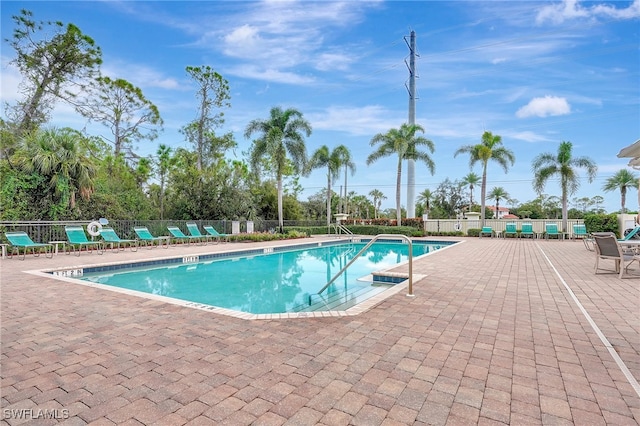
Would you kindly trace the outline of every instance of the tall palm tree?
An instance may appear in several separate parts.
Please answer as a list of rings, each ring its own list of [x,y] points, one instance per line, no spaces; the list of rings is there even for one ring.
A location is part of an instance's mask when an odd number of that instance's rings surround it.
[[[482,165],[481,202],[481,219],[482,227],[486,226],[485,225],[486,187],[487,179],[487,168],[489,160],[493,160],[499,164],[507,174],[509,165],[515,164],[515,157],[512,151],[502,146],[502,138],[498,135],[493,135],[490,131],[485,131],[482,136],[481,143],[474,145],[466,145],[461,147],[454,153],[454,157],[462,153],[468,153],[470,156],[470,167],[473,167],[479,161]]]
[[[396,214],[397,226],[401,226],[401,206],[400,202],[401,192],[400,193],[401,186],[402,164],[403,160],[419,160],[425,163],[432,175],[435,171],[435,164],[428,153],[419,150],[418,147],[426,147],[430,154],[434,152],[434,145],[432,141],[423,137],[415,135],[417,131],[424,132],[424,129],[420,125],[403,123],[399,129],[391,129],[385,134],[380,133],[374,136],[370,142],[371,146],[378,145],[377,149],[369,155],[366,162],[368,166],[380,158],[396,154],[398,155],[396,189]]]
[[[326,204],[327,214],[326,212],[327,226],[329,227],[331,223],[331,198],[332,194],[331,187],[332,182],[339,176],[341,163],[340,158],[340,153],[338,148],[342,147],[342,145],[336,148],[331,152],[327,146],[323,145],[314,152],[309,161],[307,167],[307,173],[316,168],[327,167],[327,195]]]
[[[340,145],[334,149],[340,161],[340,166],[344,168],[344,201],[342,213],[348,213],[347,180],[348,171],[352,171],[351,172],[352,177],[356,169],[355,164],[352,160],[351,152],[345,145]]]
[[[609,192],[617,190],[620,190],[621,196],[621,212],[623,215],[626,211],[626,193],[629,188],[638,188],[638,177],[633,173],[626,169],[622,169],[606,180],[603,189],[605,192]]]
[[[380,207],[382,199],[386,199],[386,197],[380,190],[376,189],[373,190],[369,192],[369,194],[373,199],[374,213],[374,218],[378,219],[378,211]]]
[[[87,200],[94,191],[94,179],[97,173],[96,167],[84,153],[82,146],[84,139],[80,133],[70,128],[57,129],[36,130],[27,134],[24,140],[26,149],[18,155],[17,164],[28,173],[35,172],[48,179],[50,187],[54,192],[54,196],[73,209],[76,204],[76,194]]]
[[[432,192],[428,189],[424,189],[418,196],[418,202],[422,204],[424,204],[424,209],[426,213],[427,219],[430,211],[430,203],[433,196]]]
[[[250,153],[250,162],[255,169],[259,169],[261,159],[264,155],[270,158],[274,167],[277,181],[279,230],[283,233],[283,196],[282,179],[286,169],[290,163],[293,167],[294,172],[298,173],[304,169],[307,161],[306,149],[304,135],[309,136],[312,131],[311,126],[303,117],[302,113],[293,108],[283,110],[279,107],[272,107],[270,111],[270,117],[265,120],[257,119],[250,121],[245,130],[244,136],[248,139],[255,133],[259,133],[259,138],[254,140]],[[292,158],[289,164],[288,155]]]
[[[582,168],[586,169],[588,180],[590,183],[595,179],[597,172],[597,167],[594,161],[587,157],[572,157],[572,143],[568,141],[562,141],[559,146],[557,154],[547,153],[542,153],[535,157],[532,163],[532,169],[534,173],[534,188],[538,193],[542,192],[547,181],[551,177],[556,175],[560,178],[562,197],[562,228],[563,232],[567,232],[568,197],[576,192],[579,187],[579,178],[576,168]]]
[[[469,210],[470,212],[473,204],[473,191],[476,185],[480,182],[481,182],[481,177],[474,173],[475,172],[470,172],[469,174],[464,177],[463,176],[462,182],[463,184],[468,186],[469,188],[470,193],[469,204]]]
[[[509,199],[509,195],[504,188],[500,187],[494,187],[490,192],[487,197],[496,201],[496,219],[499,218],[499,210],[500,200],[505,200]]]

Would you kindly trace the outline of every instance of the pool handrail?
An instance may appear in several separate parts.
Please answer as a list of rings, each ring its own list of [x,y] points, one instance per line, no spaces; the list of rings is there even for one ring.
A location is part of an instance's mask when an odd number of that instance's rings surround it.
[[[401,234],[378,234],[371,239],[340,271],[332,277],[327,284],[315,294],[320,295],[325,290],[350,266],[374,243],[379,239],[382,238],[404,239],[408,244],[408,260],[409,274],[408,292],[407,297],[414,297],[412,282],[412,242],[410,238]]]

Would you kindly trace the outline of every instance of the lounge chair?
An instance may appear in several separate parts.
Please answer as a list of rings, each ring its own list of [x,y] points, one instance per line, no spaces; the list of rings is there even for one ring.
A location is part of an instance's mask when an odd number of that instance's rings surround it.
[[[634,261],[640,262],[640,256],[633,252],[629,253],[625,253],[614,233],[608,232],[598,232],[592,234],[595,242],[595,252],[596,256],[595,271],[597,275],[599,268],[600,259],[613,260],[615,265],[615,272],[619,274],[619,278],[623,278],[624,273]]]
[[[212,226],[208,225],[203,226],[203,227],[208,234],[213,237],[219,240],[222,239],[226,241],[230,240],[229,239],[229,235],[228,234],[220,233]]]
[[[533,224],[531,223],[523,223],[522,226],[520,236],[522,237],[526,237],[535,238],[535,234],[533,230]]]
[[[633,238],[639,239],[640,237],[640,233],[639,235],[640,230],[640,226],[636,226],[636,227],[627,233],[626,233],[624,237],[619,240],[624,241],[629,240]]]
[[[507,223],[506,226],[504,233],[505,238],[509,236],[518,237],[519,237],[517,230],[517,226],[516,223],[510,222],[512,223]]]
[[[188,245],[193,241],[198,242],[202,242],[204,238],[184,234],[178,227],[172,226],[168,226],[167,228],[173,238],[180,241],[186,241]]]
[[[35,257],[39,256],[41,251],[44,249],[46,257],[51,258],[53,257],[52,244],[40,243],[35,242],[29,237],[27,233],[20,231],[13,231],[9,232],[6,232],[5,235],[11,246],[11,254],[16,253],[19,259],[20,249],[23,249],[23,256],[21,260],[25,260],[27,253],[30,249]]]
[[[578,238],[582,239],[586,249],[590,251],[594,251],[594,241],[592,236],[587,232],[585,224],[574,224],[573,229],[572,240]]]
[[[136,234],[140,242],[141,242],[150,248],[153,248],[156,244],[160,246],[164,244],[166,249],[167,247],[168,249],[170,237],[166,236],[162,236],[156,237],[151,234],[147,227],[137,226],[139,227],[134,227],[134,231]]]
[[[211,240],[212,240],[216,239],[211,235],[205,235],[201,233],[196,223],[186,223],[186,226],[188,231],[191,236],[200,238],[205,243]]]
[[[77,248],[77,256],[79,256],[82,249],[84,247],[93,254],[93,248],[101,255],[104,250],[102,241],[89,241],[86,236],[85,232],[82,226],[65,226],[65,230],[70,248],[73,252]]]
[[[124,250],[124,246],[128,246],[132,251],[137,251],[138,247],[138,241],[129,239],[121,239],[117,234],[114,229],[110,228],[103,228],[99,232],[105,243],[110,244],[112,250],[118,251],[120,250]]]
[[[573,226],[573,230],[572,239],[581,238],[586,238],[590,235],[587,232],[585,224],[574,224]]]
[[[545,238],[548,239],[551,237],[555,237],[558,239],[564,239],[566,235],[562,232],[558,232],[558,225],[555,223],[548,223],[550,224],[545,224]]]

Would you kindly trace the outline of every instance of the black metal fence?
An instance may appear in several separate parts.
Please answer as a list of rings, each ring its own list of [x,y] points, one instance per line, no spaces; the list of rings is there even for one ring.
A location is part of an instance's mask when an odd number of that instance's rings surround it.
[[[164,236],[169,235],[167,226],[177,226],[188,234],[186,223],[196,223],[201,230],[206,225],[213,226],[218,232],[230,234],[234,232],[246,233],[248,226],[253,228],[253,232],[271,232],[278,229],[278,220],[260,220],[250,221],[252,225],[245,221],[217,220],[112,220],[106,226],[113,228],[120,238],[127,239],[135,239],[134,226],[146,226],[154,236]],[[24,231],[35,241],[39,242],[58,241],[65,241],[67,237],[65,231],[65,225],[80,225],[86,228],[91,221],[0,221],[0,239],[5,242],[4,232],[11,231]],[[300,226],[321,226],[326,225],[326,221],[285,221],[285,227]]]

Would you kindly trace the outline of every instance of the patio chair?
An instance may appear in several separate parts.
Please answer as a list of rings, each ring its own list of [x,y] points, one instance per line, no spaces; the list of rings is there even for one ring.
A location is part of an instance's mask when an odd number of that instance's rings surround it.
[[[162,236],[156,237],[151,234],[147,227],[139,226],[133,228],[135,233],[136,233],[138,240],[150,249],[154,247],[156,244],[160,246],[164,245],[168,249],[170,237],[166,236]]]
[[[101,255],[104,250],[102,241],[91,241],[87,239],[85,232],[82,226],[70,225],[72,226],[65,226],[65,231],[67,235],[68,243],[70,247],[70,250],[75,251],[77,248],[77,256],[79,256],[83,247],[85,247],[89,252],[93,253],[93,248]]]
[[[186,241],[189,246],[191,242],[192,241],[201,242],[202,238],[184,234],[178,227],[174,226],[168,226],[167,228],[172,237],[176,240],[181,241]]]
[[[215,238],[211,235],[205,235],[201,233],[196,223],[186,223],[186,225],[187,229],[191,236],[200,238],[205,243],[209,241],[214,239]]]
[[[595,270],[596,275],[600,269],[599,264],[601,259],[610,260],[614,260],[615,270],[619,277],[622,278],[624,273],[634,261],[640,262],[640,256],[636,252],[624,253],[624,252],[614,233],[610,232],[598,232],[592,234],[595,242],[595,253],[596,257]]]
[[[219,240],[222,239],[226,241],[230,240],[229,239],[229,235],[224,233],[218,233],[218,232],[214,227],[209,225],[202,226],[208,234],[215,238]]]
[[[52,258],[53,256],[52,244],[40,243],[35,242],[30,238],[26,232],[20,231],[12,231],[4,233],[11,246],[11,255],[15,251],[19,259],[20,249],[23,249],[23,256],[21,260],[25,260],[27,253],[30,249],[35,257],[38,257],[44,248],[46,258]]]
[[[129,239],[121,239],[117,234],[113,228],[103,228],[99,232],[105,243],[109,244],[111,245],[111,249],[117,251],[124,250],[126,245],[133,251],[137,251],[138,247],[138,241]]]
[[[506,224],[506,227],[504,233],[505,238],[509,236],[518,237],[517,227],[516,223],[511,222]]]
[[[558,239],[564,239],[566,235],[562,232],[558,232],[558,225],[555,223],[547,223],[549,224],[545,224],[545,239],[549,239],[551,237],[555,237]]]
[[[533,224],[531,223],[523,223],[522,225],[520,237],[526,237],[535,238],[535,234],[533,230]]]

